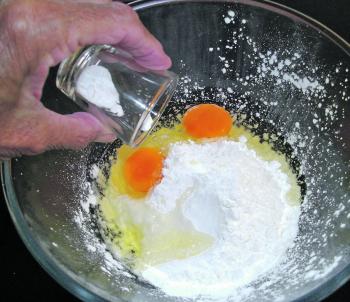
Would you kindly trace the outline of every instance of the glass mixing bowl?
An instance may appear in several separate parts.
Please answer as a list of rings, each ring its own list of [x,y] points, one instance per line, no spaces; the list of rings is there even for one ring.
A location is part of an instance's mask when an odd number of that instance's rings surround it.
[[[295,245],[288,253],[288,259],[277,268],[250,285],[248,290],[238,292],[227,301],[318,301],[340,287],[350,277],[350,181],[349,169],[350,151],[350,121],[349,90],[350,47],[348,43],[314,20],[292,10],[269,2],[243,1],[139,1],[132,4],[148,28],[158,37],[173,60],[173,69],[181,78],[175,97],[162,118],[162,124],[171,120],[175,114],[183,112],[188,105],[208,101],[223,104],[234,113],[241,122],[259,135],[269,131],[276,147],[287,153],[304,189],[303,209],[299,224],[300,230]],[[126,270],[105,251],[96,229],[93,206],[88,206],[92,166],[114,146],[94,144],[81,151],[51,151],[38,156],[17,158],[3,163],[1,169],[3,186],[11,216],[23,240],[36,259],[61,285],[81,299],[88,301],[184,301],[180,298],[168,297],[159,290],[143,282]],[[42,100],[48,107],[63,114],[77,110],[73,103],[55,88],[55,69],[48,78]]]

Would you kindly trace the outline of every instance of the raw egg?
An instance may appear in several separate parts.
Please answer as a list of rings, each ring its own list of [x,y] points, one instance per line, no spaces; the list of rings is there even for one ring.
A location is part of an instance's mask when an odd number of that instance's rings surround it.
[[[144,147],[138,149],[129,156],[126,160],[124,166],[124,176],[127,183],[131,188],[137,192],[146,193],[156,184],[161,180],[162,176],[162,172],[164,156],[162,154],[159,149],[155,148],[148,147]]]
[[[233,120],[229,113],[223,108],[214,104],[200,104],[189,109],[185,114],[183,118],[183,125],[187,133],[191,136],[195,138],[212,138],[226,136],[230,131],[232,127]]]

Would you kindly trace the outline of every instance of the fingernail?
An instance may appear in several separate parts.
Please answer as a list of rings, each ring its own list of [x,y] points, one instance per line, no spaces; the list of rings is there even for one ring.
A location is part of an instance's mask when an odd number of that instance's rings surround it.
[[[95,140],[95,142],[104,143],[110,143],[117,139],[116,135],[112,133],[107,133],[109,134],[102,134],[98,136]]]

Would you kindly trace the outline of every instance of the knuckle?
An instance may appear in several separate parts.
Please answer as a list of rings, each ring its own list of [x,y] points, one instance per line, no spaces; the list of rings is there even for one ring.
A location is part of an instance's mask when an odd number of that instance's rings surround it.
[[[22,149],[27,150],[26,154],[33,155],[42,153],[48,149],[48,143],[47,145],[48,138],[48,134],[38,126],[31,124],[32,128],[28,129],[22,136]]]
[[[113,3],[114,7],[117,9],[115,14],[113,14],[113,15],[117,22],[119,22],[123,20],[127,20],[130,22],[139,22],[139,18],[137,13],[136,12],[131,6],[121,3],[115,2],[117,3]]]
[[[23,141],[23,144],[22,149],[26,150],[27,151],[26,153],[30,155],[30,154],[35,155],[33,154],[38,154],[42,153],[47,150],[47,146],[44,142],[41,137],[36,136],[32,135],[28,135]]]
[[[31,144],[31,145],[28,149],[28,151],[32,154],[39,154],[44,152],[45,150],[46,152],[46,145],[42,143],[34,143],[36,144]]]
[[[121,14],[126,15],[124,14],[128,15],[133,16],[137,15],[133,8],[130,6],[126,4],[119,2],[115,2],[114,4],[113,2],[114,7],[118,8],[118,10]]]
[[[128,5],[123,6],[125,7],[125,11],[130,17],[134,19],[139,20],[139,17],[135,10],[130,6]]]
[[[71,133],[67,133],[66,131],[65,135],[62,135],[57,141],[60,143],[56,146],[54,146],[55,149],[60,148],[65,148],[77,150],[84,148],[92,141],[94,140],[94,137],[90,134],[92,133],[77,133],[75,132]]]
[[[39,140],[35,140],[34,141],[32,137],[26,137],[20,136],[21,138],[14,136],[16,137],[11,141],[11,140],[6,142],[6,148],[10,151],[7,153],[12,155],[10,156],[14,156],[20,154],[29,155],[33,155],[43,153],[47,149],[45,144]]]
[[[2,18],[4,24],[8,30],[9,34],[19,38],[23,37],[27,32],[29,27],[29,23],[31,19],[31,15],[33,11],[33,7],[34,5],[33,1],[27,0],[17,0],[11,1],[2,9],[2,14],[1,18]]]
[[[83,148],[85,147],[91,142],[95,139],[95,135],[92,135],[91,131],[90,133],[83,133],[79,134],[76,138],[76,148]]]

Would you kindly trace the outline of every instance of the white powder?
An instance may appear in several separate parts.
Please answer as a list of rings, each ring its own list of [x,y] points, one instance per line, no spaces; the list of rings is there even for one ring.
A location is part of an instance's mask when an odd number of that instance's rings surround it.
[[[109,72],[105,67],[97,65],[92,65],[85,68],[82,72],[78,78],[77,82],[76,87],[77,92],[86,100],[100,108],[103,108],[114,114],[115,114],[119,117],[125,115],[119,101],[119,94],[112,80],[111,74]]]
[[[120,98],[119,93],[116,88],[113,82],[111,75],[108,70],[104,67],[99,65],[92,65],[85,68],[82,72],[78,78],[76,86],[77,93],[84,98],[84,99],[100,108],[103,108],[112,113],[120,117],[124,115],[124,111],[120,104]],[[153,120],[149,114],[143,123],[140,130],[145,132],[151,129],[153,124]]]
[[[231,22],[231,18],[227,17],[225,17],[224,20],[225,23],[228,24]]]
[[[235,16],[235,12],[231,10],[230,10],[227,12],[230,17],[234,17]]]
[[[141,131],[145,131],[143,132],[149,131],[152,127],[154,121],[153,120],[149,113],[143,122],[142,126],[141,127]]]
[[[90,207],[94,208],[98,204],[96,193],[92,189],[90,183],[84,182],[86,183],[81,184],[84,188],[88,190],[88,195],[81,196],[80,205],[81,207],[77,209],[74,215],[73,220],[80,232],[81,237],[83,243],[86,250],[84,257],[94,259],[98,256],[102,259],[102,262],[100,268],[103,271],[109,276],[117,274],[121,274],[127,277],[131,277],[130,273],[124,269],[120,262],[114,259],[112,255],[106,250],[106,246],[96,235],[95,230],[91,228],[91,220]],[[96,179],[100,171],[98,167],[95,164],[92,168],[90,177]]]
[[[183,214],[198,231],[208,234],[215,239],[213,246],[201,254],[185,259],[172,261],[148,268],[142,274],[144,278],[170,295],[192,297],[199,295],[220,296],[227,296],[239,287],[246,285],[277,265],[284,259],[287,249],[292,246],[298,230],[299,206],[290,206],[287,200],[287,194],[291,186],[287,175],[282,172],[277,161],[265,161],[259,158],[253,150],[249,150],[243,138],[239,142],[222,140],[200,144],[192,143],[177,143],[171,146],[163,171],[163,179],[145,202],[156,210],[167,214],[179,206]]]

